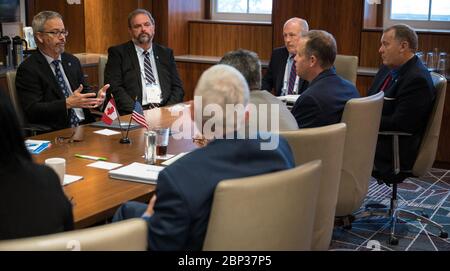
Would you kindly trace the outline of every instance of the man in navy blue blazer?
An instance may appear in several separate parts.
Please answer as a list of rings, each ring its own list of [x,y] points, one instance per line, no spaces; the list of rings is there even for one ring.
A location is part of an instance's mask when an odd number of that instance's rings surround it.
[[[272,135],[272,139],[277,138],[279,144],[263,145],[268,141],[260,139],[237,139],[237,132],[245,126],[246,119],[244,114],[222,114],[213,131],[208,131],[206,123],[217,119],[219,111],[226,112],[226,105],[240,106],[244,109],[249,99],[249,89],[244,77],[233,67],[226,65],[215,65],[204,72],[199,81],[194,94],[202,102],[194,101],[191,117],[198,120],[202,127],[203,136],[211,142],[204,147],[196,150],[184,156],[166,168],[159,174],[155,193],[148,206],[144,204],[135,202],[129,202],[121,206],[115,215],[114,221],[135,217],[143,217],[148,223],[148,249],[153,250],[201,250],[206,233],[214,192],[217,185],[221,180],[251,176],[288,169],[294,167],[294,159],[287,141],[276,135]],[[215,114],[202,115],[204,108],[215,106]],[[230,122],[230,116],[234,121]]]
[[[296,75],[294,59],[297,47],[297,43],[302,33],[308,31],[309,27],[307,21],[303,19],[294,17],[286,21],[283,27],[283,37],[285,46],[277,48],[273,50],[267,71],[262,80],[262,90],[266,90],[270,92],[274,89],[273,93],[276,96],[283,96],[289,94],[300,94],[308,87],[308,82]]]
[[[380,131],[398,131],[412,134],[412,136],[401,136],[399,141],[400,167],[403,171],[412,169],[433,104],[436,92],[429,72],[415,54],[418,47],[418,36],[412,28],[403,24],[392,26],[384,30],[379,51],[383,61],[383,65],[378,72],[368,93],[371,95],[384,90],[384,102],[380,127]],[[380,135],[378,139],[375,160],[375,170],[382,174],[389,174],[393,169],[392,137]]]
[[[334,124],[340,122],[345,105],[348,100],[359,97],[359,93],[353,84],[337,75],[333,66],[336,56],[337,51],[336,42],[333,36],[325,31],[317,30],[313,30],[303,34],[298,43],[296,59],[297,74],[309,82],[309,86],[297,100],[291,111],[297,121],[299,128],[306,128],[317,127]]]

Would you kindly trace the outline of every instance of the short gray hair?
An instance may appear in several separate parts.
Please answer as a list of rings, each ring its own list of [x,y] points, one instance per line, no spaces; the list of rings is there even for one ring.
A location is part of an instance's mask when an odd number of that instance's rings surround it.
[[[406,41],[409,45],[409,47],[413,53],[414,52],[418,49],[418,37],[414,29],[409,26],[410,25],[402,24],[398,24],[389,27],[384,30],[383,33],[385,33],[391,30],[394,30],[394,34],[395,39],[401,42]]]
[[[47,21],[55,18],[59,18],[59,19],[63,20],[63,17],[58,13],[54,11],[42,11],[35,15],[33,19],[32,24],[33,33],[42,32],[44,31],[44,26]]]
[[[293,17],[293,18],[288,19],[285,23],[283,27],[284,30],[284,26],[285,28],[287,24],[293,22],[299,25],[302,30],[302,33],[299,34],[301,34],[305,32],[309,31],[309,26],[306,20],[297,17]]]
[[[243,49],[238,49],[238,50],[227,52],[222,58],[218,64],[226,64],[231,66],[237,69],[243,75],[247,82],[250,90],[260,90],[261,86],[261,63],[258,56],[255,52]]]
[[[302,38],[306,39],[305,48],[305,53],[308,57],[314,55],[318,60],[320,67],[326,69],[333,67],[337,52],[337,47],[335,39],[331,34],[325,31],[321,30],[312,30],[303,34],[302,33]]]
[[[155,22],[150,12],[144,9],[135,9],[135,10],[130,13],[129,12],[128,19],[128,27],[130,28],[132,27],[131,22],[134,18],[136,16],[140,14],[144,14],[148,16],[153,26],[154,24],[155,26]]]
[[[242,105],[244,109],[248,105],[249,97],[249,92],[248,85],[244,77],[238,70],[231,66],[222,64],[217,64],[207,69],[201,76],[195,89],[195,97],[201,97],[202,104],[202,108],[196,108],[195,111],[197,113],[208,105],[217,106],[221,109],[224,114],[222,119],[224,127],[220,127],[226,130],[237,130],[242,123],[243,120],[235,120],[234,127],[227,126],[229,123],[230,118],[235,118],[234,112],[227,111],[227,106],[237,106]],[[204,122],[212,117],[204,116],[202,120]]]

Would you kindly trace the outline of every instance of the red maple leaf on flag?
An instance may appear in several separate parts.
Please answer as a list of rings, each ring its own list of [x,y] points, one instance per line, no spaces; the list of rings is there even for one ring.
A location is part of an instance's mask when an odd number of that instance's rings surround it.
[[[114,111],[115,113],[115,108],[114,107],[111,107],[107,108],[107,115],[111,115]]]

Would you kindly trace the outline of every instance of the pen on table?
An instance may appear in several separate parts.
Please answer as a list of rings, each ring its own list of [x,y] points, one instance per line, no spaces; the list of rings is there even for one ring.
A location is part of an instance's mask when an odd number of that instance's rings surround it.
[[[101,157],[91,156],[87,155],[75,154],[75,157],[87,159],[99,161],[106,161],[107,159],[108,158]]]

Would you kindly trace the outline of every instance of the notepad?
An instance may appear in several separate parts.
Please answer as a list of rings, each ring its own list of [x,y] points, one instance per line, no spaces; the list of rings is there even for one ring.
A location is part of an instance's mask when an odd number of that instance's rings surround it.
[[[168,166],[188,153],[189,152],[185,152],[178,154],[175,156],[161,163],[163,165]]]
[[[39,154],[50,146],[50,141],[42,140],[35,140],[27,139],[25,142],[25,144],[29,152],[33,154]]]
[[[157,179],[160,171],[164,169],[164,167],[134,162],[132,164],[122,167],[118,169],[109,171],[109,175],[111,178],[130,181],[145,183],[150,184],[156,184]]]
[[[278,99],[288,104],[294,104],[300,96],[301,95],[286,95],[284,96],[277,96]]]

